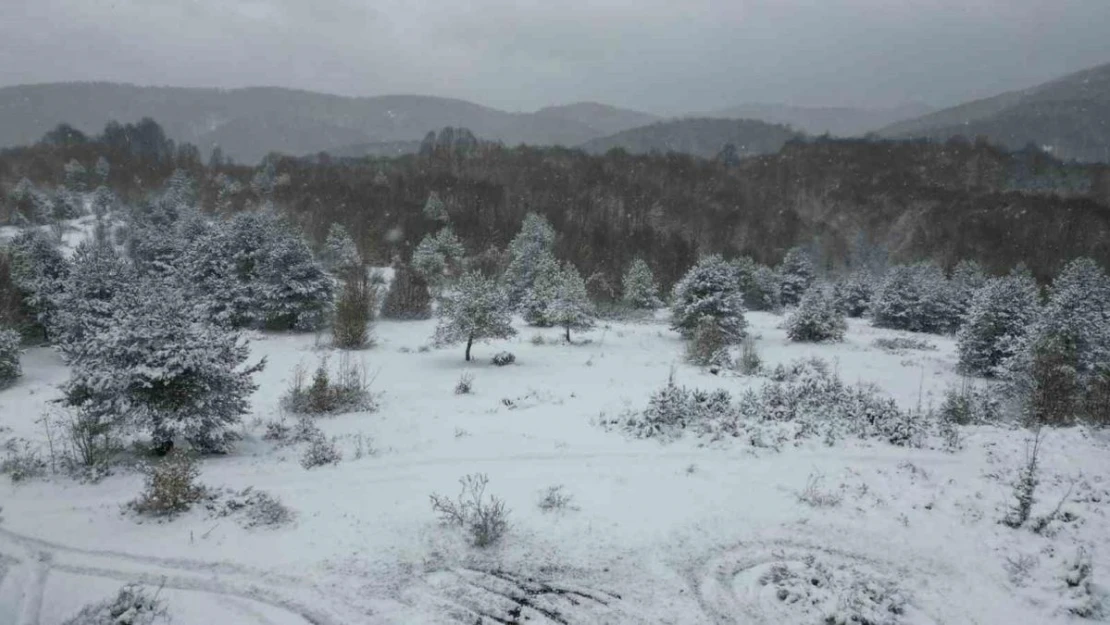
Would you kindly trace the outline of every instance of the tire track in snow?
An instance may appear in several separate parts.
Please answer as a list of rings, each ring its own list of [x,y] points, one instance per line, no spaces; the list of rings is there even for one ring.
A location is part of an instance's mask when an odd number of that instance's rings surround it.
[[[68,573],[115,580],[126,583],[135,582],[178,590],[203,592],[227,598],[255,601],[298,616],[310,625],[346,625],[367,621],[369,613],[344,604],[338,597],[322,595],[314,589],[308,580],[262,573],[230,563],[155,558],[120,553],[73,548],[0,529],[0,554],[17,560],[21,566],[11,567],[7,576],[22,574],[20,595],[16,625],[38,625],[47,577],[52,570]],[[326,605],[333,609],[326,612],[312,605]],[[334,609],[342,609],[343,615],[334,615]]]

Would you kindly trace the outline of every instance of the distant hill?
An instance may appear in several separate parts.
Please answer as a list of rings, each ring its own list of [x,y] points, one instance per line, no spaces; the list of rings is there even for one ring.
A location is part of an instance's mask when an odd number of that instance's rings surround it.
[[[62,121],[90,134],[100,133],[107,121],[134,122],[144,117],[154,118],[174,141],[194,143],[205,154],[216,145],[236,161],[255,162],[271,151],[300,155],[360,144],[418,141],[430,130],[451,126],[468,128],[482,138],[512,145],[521,143],[570,146],[654,119],[646,114],[594,104],[576,104],[545,109],[536,113],[511,113],[460,100],[435,97],[403,95],[354,98],[278,88],[215,89],[148,87],[110,83],[58,83],[0,88],[0,148],[33,143]]]
[[[753,120],[738,120],[703,118],[688,118],[660,122],[628,130],[583,143],[580,147],[587,152],[599,154],[614,148],[620,148],[634,154],[654,152],[680,152],[713,159],[729,143],[735,147],[735,154],[740,157],[777,152],[790,139],[796,138],[800,134],[787,127]]]
[[[924,104],[912,104],[886,109],[870,109],[839,107],[802,107],[780,104],[748,103],[708,113],[707,117],[737,119],[752,119],[777,124],[785,124],[811,135],[828,134],[841,137],[863,136],[869,132],[876,131],[895,122],[925,115],[934,109]]]
[[[942,141],[959,134],[970,139],[982,134],[992,141],[1012,149],[1019,149],[1031,143],[1049,151],[1058,158],[1094,162],[1110,162],[1110,63],[1069,75],[1028,89],[1006,93],[941,110],[919,118],[890,125],[881,131],[882,135],[892,137],[925,137]]]

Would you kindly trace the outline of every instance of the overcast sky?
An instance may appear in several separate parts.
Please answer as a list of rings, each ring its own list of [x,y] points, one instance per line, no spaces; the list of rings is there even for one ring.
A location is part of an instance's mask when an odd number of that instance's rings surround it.
[[[1068,72],[1110,61],[1110,0],[464,0],[452,2],[427,0],[5,0],[0,23],[0,85],[77,80],[108,80],[150,85],[239,87],[271,84],[354,96],[408,93],[458,97],[509,110],[532,110],[545,105],[590,100],[666,114],[713,109],[744,102],[783,102],[808,106],[889,106],[916,100],[938,106],[1031,85]]]

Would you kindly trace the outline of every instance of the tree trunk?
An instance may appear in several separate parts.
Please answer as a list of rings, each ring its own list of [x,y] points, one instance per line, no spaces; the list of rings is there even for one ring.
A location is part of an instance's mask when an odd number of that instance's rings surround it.
[[[567,343],[571,342],[570,330],[570,326],[568,325],[566,326],[565,327],[565,336]]]
[[[468,337],[465,354],[465,359],[468,363],[471,359],[471,349],[473,342],[473,336]]]

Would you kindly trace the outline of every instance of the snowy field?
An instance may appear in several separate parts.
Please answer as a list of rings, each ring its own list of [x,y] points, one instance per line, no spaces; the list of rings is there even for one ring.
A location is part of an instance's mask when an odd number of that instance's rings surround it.
[[[295,521],[277,529],[247,529],[200,506],[170,521],[141,520],[121,508],[141,490],[142,475],[124,469],[94,484],[57,476],[0,486],[0,625],[55,625],[134,579],[161,589],[175,625],[237,624],[484,623],[584,624],[625,623],[830,624],[868,597],[892,608],[876,624],[1042,624],[1074,622],[1064,570],[1080,548],[1092,554],[1096,581],[1110,568],[1110,451],[1105,434],[1081,429],[1047,431],[1041,453],[1042,474],[1034,516],[1046,514],[1062,502],[1063,518],[1042,534],[999,524],[1012,500],[1012,484],[1023,461],[1028,432],[991,427],[965,427],[963,450],[906,449],[875,441],[804,441],[775,450],[687,436],[674,442],[634,439],[599,422],[643,406],[674,369],[677,383],[706,390],[727,389],[735,396],[768,382],[766,377],[718,376],[683,363],[684,344],[662,319],[604,323],[567,346],[558,331],[519,327],[517,338],[475,346],[476,362],[464,362],[461,348],[424,350],[436,322],[378,322],[375,348],[359,353],[380,396],[379,411],[319,418],[319,425],[344,451],[340,464],[302,469],[299,446],[279,446],[262,438],[265,422],[279,417],[279,401],[299,362],[311,370],[324,349],[315,335],[253,335],[252,354],[268,360],[235,453],[203,459],[200,479],[208,488],[264,489],[295,511]],[[846,382],[874,382],[907,410],[937,405],[948,387],[959,384],[952,339],[925,335],[937,349],[890,353],[871,345],[876,337],[901,335],[852,320],[844,344],[792,345],[772,314],[748,313],[749,326],[767,368],[814,355],[826,360]],[[0,394],[0,438],[21,437],[46,446],[40,419],[68,373],[52,350],[39,347],[24,355],[24,377]],[[439,524],[428,503],[431,492],[455,495],[462,475],[487,473],[490,492],[506,501],[511,526],[503,541],[483,550],[471,546],[460,531]],[[545,489],[557,485],[574,498],[564,511],[544,511],[537,505]],[[488,359],[502,349],[516,354],[516,365],[494,368]],[[455,395],[455,383],[463,373],[473,373],[473,394]],[[812,481],[825,504],[804,503],[798,496]]]

